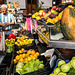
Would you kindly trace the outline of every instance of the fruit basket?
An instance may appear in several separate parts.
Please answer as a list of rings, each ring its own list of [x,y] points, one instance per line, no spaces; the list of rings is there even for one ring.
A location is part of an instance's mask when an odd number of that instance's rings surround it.
[[[39,75],[37,74],[42,75],[49,75],[50,71],[50,66],[45,57],[44,56],[40,56],[37,58],[41,61],[43,61],[44,67],[45,68],[41,69],[31,72],[24,74],[22,75]],[[15,72],[15,63],[14,65],[13,63],[11,68],[13,68],[13,71],[10,72],[13,73],[15,75],[21,75]]]

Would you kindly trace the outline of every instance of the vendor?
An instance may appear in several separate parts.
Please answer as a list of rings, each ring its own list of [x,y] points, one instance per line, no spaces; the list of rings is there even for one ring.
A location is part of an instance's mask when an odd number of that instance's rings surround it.
[[[2,14],[1,12],[0,17],[0,26],[3,26],[5,30],[6,30],[5,35],[8,35],[12,33],[11,28],[12,30],[12,25],[15,24],[15,20],[13,15],[7,12],[8,10],[8,9],[7,5],[4,5],[4,3],[1,7]]]

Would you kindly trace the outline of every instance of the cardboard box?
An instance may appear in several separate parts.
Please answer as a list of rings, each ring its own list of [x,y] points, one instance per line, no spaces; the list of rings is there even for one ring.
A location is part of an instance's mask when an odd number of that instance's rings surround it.
[[[14,8],[19,8],[19,2],[14,2]]]

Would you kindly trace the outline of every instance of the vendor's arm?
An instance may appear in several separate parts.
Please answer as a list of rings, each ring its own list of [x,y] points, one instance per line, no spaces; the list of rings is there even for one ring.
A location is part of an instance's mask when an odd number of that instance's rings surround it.
[[[0,23],[0,26],[4,26],[4,24]]]
[[[1,13],[0,15],[0,26],[4,26],[4,25],[1,20]]]

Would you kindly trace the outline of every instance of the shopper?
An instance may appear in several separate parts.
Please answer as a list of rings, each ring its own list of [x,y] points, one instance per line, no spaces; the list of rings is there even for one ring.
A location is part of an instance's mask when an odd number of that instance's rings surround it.
[[[12,25],[15,24],[15,20],[13,16],[13,15],[7,12],[8,10],[8,9],[7,5],[4,5],[4,3],[1,7],[2,14],[1,12],[0,17],[0,26],[3,26],[5,30],[6,30],[5,35],[8,35],[12,33],[11,28],[12,30]],[[10,31],[9,32],[9,30],[10,30]]]

